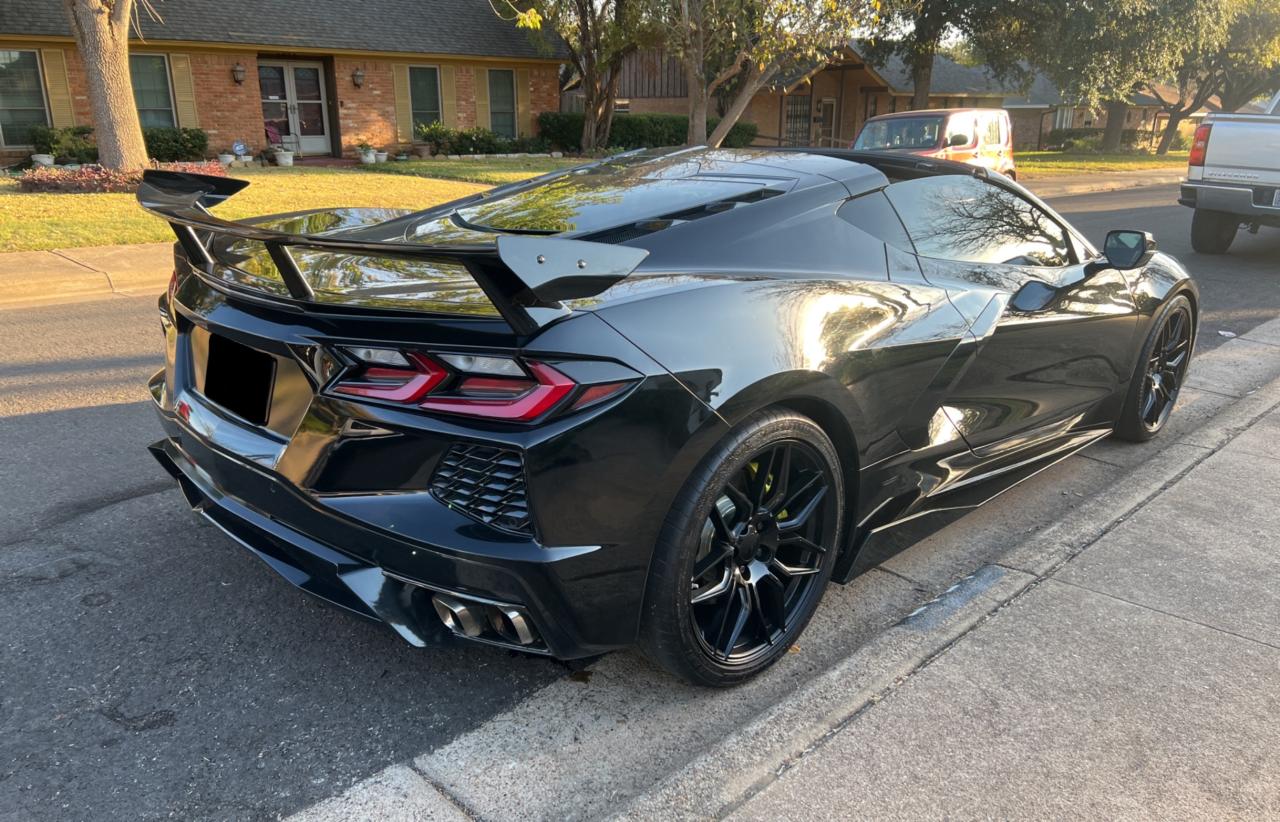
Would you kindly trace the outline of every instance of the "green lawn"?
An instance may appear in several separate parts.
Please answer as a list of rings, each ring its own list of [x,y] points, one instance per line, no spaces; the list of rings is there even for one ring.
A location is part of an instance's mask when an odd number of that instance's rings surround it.
[[[251,180],[251,185],[216,209],[217,216],[230,219],[314,208],[348,206],[423,208],[482,190],[485,186],[467,182],[356,170],[296,167],[235,169],[231,175]],[[40,250],[56,248],[165,241],[174,238],[170,229],[159,219],[143,212],[132,194],[31,194],[18,192],[16,179],[0,177],[0,252]]]
[[[391,173],[497,185],[519,181],[534,176],[581,164],[590,161],[578,158],[503,158],[488,160],[415,160],[378,164],[374,173]]]
[[[1188,152],[1171,152],[1165,155],[1122,153],[1104,154],[1040,151],[1015,152],[1015,161],[1019,175],[1025,174],[1043,176],[1086,173],[1132,171],[1159,168],[1177,169],[1186,167]]]

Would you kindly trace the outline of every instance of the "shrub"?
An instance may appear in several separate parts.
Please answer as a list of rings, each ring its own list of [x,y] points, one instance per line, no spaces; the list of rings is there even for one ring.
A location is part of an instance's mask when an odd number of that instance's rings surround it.
[[[488,129],[480,127],[464,130],[451,129],[438,122],[420,124],[415,132],[419,141],[427,144],[433,153],[467,155],[517,153],[543,153],[549,150],[549,144],[544,137],[522,137],[514,139],[505,138]]]
[[[617,114],[614,118],[610,133],[608,148],[630,149],[682,145],[685,141],[688,129],[688,116],[665,114]],[[575,152],[580,146],[584,115],[580,113],[544,112],[538,118],[540,135],[552,145]],[[755,124],[739,121],[730,130],[723,142],[724,147],[736,148],[751,145],[759,131]],[[708,117],[708,132],[712,132],[720,119]]]
[[[1100,145],[1105,128],[1078,128],[1056,129],[1051,130],[1048,135],[1047,144],[1053,146],[1074,147],[1079,148]],[[1120,143],[1125,146],[1133,146],[1142,141],[1142,135],[1138,129],[1123,129]]]
[[[198,160],[205,158],[208,147],[208,137],[204,130],[193,128],[152,127],[143,129],[143,135],[149,157],[161,162],[174,162]]]
[[[36,153],[52,155],[57,163],[92,163],[97,161],[97,149],[92,137],[92,128],[88,126],[78,126],[59,128],[39,126],[30,131]]]
[[[38,167],[24,172],[18,180],[19,191],[27,192],[68,193],[104,193],[136,191],[142,177],[142,171],[114,171],[95,165],[85,165],[78,169]],[[200,162],[194,163],[178,162],[156,164],[161,169],[226,177],[226,170],[217,162]]]

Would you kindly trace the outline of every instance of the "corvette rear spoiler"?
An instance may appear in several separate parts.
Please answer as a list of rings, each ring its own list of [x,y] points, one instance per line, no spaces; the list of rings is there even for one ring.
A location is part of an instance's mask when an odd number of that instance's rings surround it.
[[[263,243],[293,302],[303,304],[316,302],[313,287],[291,253],[292,247],[464,266],[507,322],[519,333],[530,333],[569,312],[560,301],[595,296],[630,275],[648,255],[647,249],[542,236],[502,235],[494,243],[469,246],[436,246],[405,242],[373,241],[332,236],[285,233],[249,223],[227,221],[211,215],[209,210],[248,186],[248,180],[160,170],[146,170],[136,198],[143,209],[169,222],[190,265],[213,277],[213,267],[223,265],[213,250],[215,238],[227,237]]]

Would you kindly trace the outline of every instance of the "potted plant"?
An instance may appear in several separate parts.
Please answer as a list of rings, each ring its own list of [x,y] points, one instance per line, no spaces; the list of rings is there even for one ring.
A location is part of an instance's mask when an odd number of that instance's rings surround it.
[[[389,155],[388,151],[376,151],[375,153],[376,163],[384,163],[388,161]]]
[[[35,166],[43,166],[47,167],[53,165],[55,160],[54,156],[52,154],[40,153],[31,154],[31,160]]]
[[[283,167],[289,167],[293,166],[294,152],[282,149],[276,149],[274,152],[274,159],[277,165]]]
[[[373,146],[364,138],[361,138],[356,142],[355,147],[360,159],[360,162],[366,164],[372,164],[376,162],[376,152]]]
[[[224,166],[229,166],[238,159],[236,154],[228,152],[224,153],[219,153],[217,156],[218,162]]]

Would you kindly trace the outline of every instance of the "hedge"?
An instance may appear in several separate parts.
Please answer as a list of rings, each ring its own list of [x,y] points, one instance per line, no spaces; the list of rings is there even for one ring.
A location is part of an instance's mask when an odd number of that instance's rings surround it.
[[[437,121],[430,123],[420,123],[415,131],[417,140],[426,144],[433,154],[456,155],[480,155],[514,153],[545,153],[549,150],[548,141],[543,137],[519,137],[514,139],[503,137],[488,129],[481,127],[461,130],[449,128]]]
[[[688,130],[688,117],[681,115],[659,114],[617,114],[613,119],[608,147],[626,149],[684,145]],[[575,152],[579,148],[585,119],[583,113],[542,112],[538,119],[540,135],[559,148]],[[755,124],[739,121],[730,130],[722,146],[734,148],[750,145],[759,131]],[[708,117],[708,133],[712,132],[720,119]]]
[[[98,151],[93,136],[93,129],[89,126],[77,126],[61,128],[39,126],[31,129],[31,136],[36,153],[53,155],[57,163],[66,164],[71,163],[86,164],[98,162]],[[208,147],[208,136],[203,130],[190,128],[154,127],[141,129],[149,158],[162,162],[176,162],[200,160],[204,158]]]
[[[1095,140],[1100,140],[1105,132],[1105,128],[1067,128],[1065,129],[1054,129],[1049,132],[1047,140],[1049,145],[1063,145],[1069,142]],[[1123,129],[1121,139],[1121,145],[1136,145],[1142,141],[1144,136],[1138,129]]]
[[[142,179],[142,170],[126,171],[109,170],[97,165],[90,164],[74,169],[51,167],[35,167],[24,172],[18,179],[19,190],[23,192],[66,193],[111,193],[136,191]],[[218,162],[178,162],[158,164],[158,167],[167,170],[218,176],[226,176],[225,168]]]

